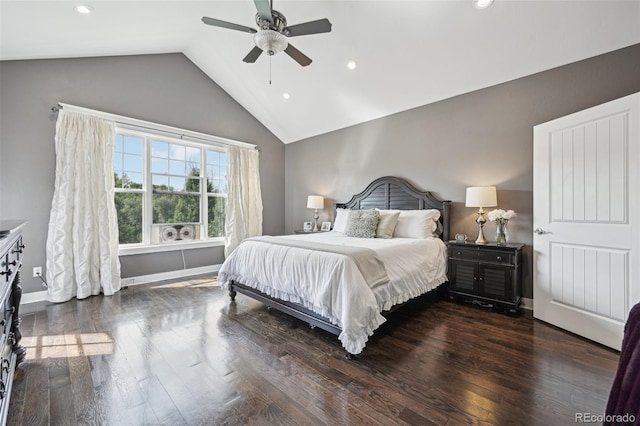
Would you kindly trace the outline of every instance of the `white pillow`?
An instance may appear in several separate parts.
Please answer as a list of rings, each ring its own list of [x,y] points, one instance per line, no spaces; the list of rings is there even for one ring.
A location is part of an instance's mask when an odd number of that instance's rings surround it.
[[[346,209],[338,208],[336,211],[336,215],[334,220],[334,224],[333,231],[335,231],[343,234],[345,233],[349,217],[350,210]]]
[[[401,211],[385,211],[377,209],[380,213],[378,224],[376,230],[375,238],[392,238]]]
[[[398,221],[393,235],[394,237],[413,238],[423,239],[436,235],[437,229],[438,228],[437,223],[440,217],[440,211],[436,209],[431,209],[427,210],[400,210]]]

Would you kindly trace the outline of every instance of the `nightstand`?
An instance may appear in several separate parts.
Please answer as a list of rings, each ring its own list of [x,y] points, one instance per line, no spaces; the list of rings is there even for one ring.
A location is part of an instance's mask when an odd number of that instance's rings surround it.
[[[481,245],[472,242],[458,243],[454,241],[448,241],[448,250],[449,295],[451,300],[465,299],[482,306],[506,309],[513,313],[517,312],[521,301],[522,249],[525,244],[517,244],[509,243],[505,246],[499,246],[494,243],[489,243]]]

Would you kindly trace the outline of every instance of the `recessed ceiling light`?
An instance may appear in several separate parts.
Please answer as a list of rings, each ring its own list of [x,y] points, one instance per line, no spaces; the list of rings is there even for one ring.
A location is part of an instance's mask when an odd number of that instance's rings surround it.
[[[474,6],[478,9],[485,9],[489,7],[493,4],[494,0],[473,0],[473,2]]]
[[[75,7],[75,11],[81,14],[88,14],[92,13],[93,9],[91,6],[85,5],[78,5]]]
[[[347,68],[350,70],[355,70],[357,68],[357,64],[355,60],[349,60],[347,63]]]
[[[291,96],[289,95],[291,94],[284,92],[286,93],[282,93],[284,94],[282,95],[285,100],[289,100]]]

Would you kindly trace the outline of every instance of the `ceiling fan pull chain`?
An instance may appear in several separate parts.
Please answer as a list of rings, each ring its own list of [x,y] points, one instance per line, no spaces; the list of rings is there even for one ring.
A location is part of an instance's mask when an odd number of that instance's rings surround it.
[[[272,61],[272,56],[269,56],[269,82],[270,86],[272,82],[271,72],[272,73],[271,67]]]

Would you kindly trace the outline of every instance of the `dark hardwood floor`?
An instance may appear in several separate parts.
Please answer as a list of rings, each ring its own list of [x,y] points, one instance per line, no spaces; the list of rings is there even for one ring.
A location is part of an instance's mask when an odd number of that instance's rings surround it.
[[[80,301],[23,307],[22,321],[23,345],[28,348],[27,360],[16,371],[8,421],[10,425],[72,425],[76,424],[117,425],[160,424],[172,425],[249,424],[279,425],[322,424],[493,424],[528,424],[551,425],[574,423],[575,413],[603,414],[619,357],[618,353],[526,317],[514,317],[425,297],[391,314],[387,323],[371,338],[360,359],[348,361],[336,337],[280,313],[268,311],[263,305],[239,294],[234,305],[212,276],[129,287],[112,297],[99,296]]]

